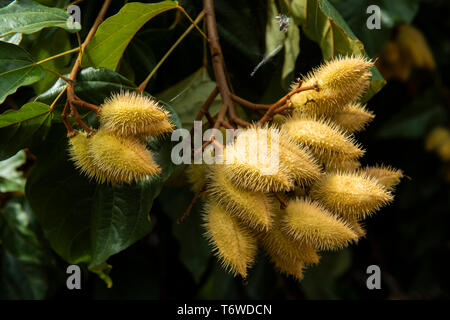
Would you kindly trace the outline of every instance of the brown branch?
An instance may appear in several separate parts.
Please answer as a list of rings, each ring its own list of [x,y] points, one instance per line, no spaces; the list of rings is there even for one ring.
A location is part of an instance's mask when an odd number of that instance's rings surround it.
[[[99,26],[102,22],[111,3],[111,0],[105,0],[89,32],[84,41],[81,45],[79,53],[70,73],[69,79],[71,80],[67,82],[67,99],[68,103],[66,103],[65,107],[62,114],[63,121],[69,134],[71,134],[73,130],[67,120],[67,115],[70,106],[70,116],[74,116],[77,123],[79,125],[88,132],[92,131],[83,121],[79,115],[74,104],[77,104],[93,111],[98,112],[98,107],[83,101],[76,96],[74,88],[78,72],[81,65],[82,58],[84,50],[89,43],[92,39],[96,32]]]
[[[280,207],[281,209],[285,209],[287,207],[287,203],[277,192],[273,192],[274,195],[280,203]]]
[[[206,190],[206,184],[204,184],[202,188],[198,191],[195,194],[184,214],[177,220],[177,224],[179,224],[183,222],[189,215],[194,205],[203,192]]]
[[[256,104],[246,100],[240,97],[233,94],[231,94],[231,96],[232,100],[244,107],[248,108],[252,110],[265,110],[269,109],[271,105],[261,104]]]

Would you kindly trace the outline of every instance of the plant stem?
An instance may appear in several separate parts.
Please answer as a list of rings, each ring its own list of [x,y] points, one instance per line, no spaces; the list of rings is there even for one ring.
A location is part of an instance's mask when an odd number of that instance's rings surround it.
[[[153,76],[166,59],[167,59],[172,52],[179,44],[191,31],[204,16],[204,12],[202,11],[193,22],[179,38],[166,53],[161,59],[158,63],[153,69],[147,77],[139,86],[136,90],[141,93],[144,91],[148,83]]]
[[[55,55],[44,59],[39,61],[35,63],[35,65],[39,65],[49,61],[53,60],[71,53],[77,52],[81,49],[79,48],[76,48],[69,50]]]

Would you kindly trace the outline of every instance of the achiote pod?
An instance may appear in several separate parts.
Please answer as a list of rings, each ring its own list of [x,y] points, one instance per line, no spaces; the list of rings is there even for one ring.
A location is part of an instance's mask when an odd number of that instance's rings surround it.
[[[195,192],[199,191],[206,185],[207,181],[207,177],[210,171],[208,165],[204,164],[193,164],[189,165],[185,172],[189,183],[191,184],[191,190]]]
[[[330,116],[331,121],[339,125],[341,129],[349,133],[360,131],[375,117],[373,113],[369,111],[363,106],[359,103],[353,102],[348,104],[340,111]]]
[[[93,159],[89,151],[89,145],[90,141],[87,135],[84,131],[75,131],[73,135],[69,139],[69,152],[70,158],[74,163],[76,168],[86,175],[89,179],[94,179],[98,182],[102,183],[106,180],[106,176],[104,172],[99,169],[96,165],[94,165]]]
[[[279,160],[279,153],[268,152],[263,154],[257,149],[261,146],[258,140],[243,144],[242,140],[233,144],[229,144],[224,150],[224,171],[228,177],[236,187],[247,190],[263,192],[271,192],[291,190],[294,185],[288,169]]]
[[[375,179],[359,173],[341,173],[327,173],[324,177],[313,184],[311,188],[310,196],[321,203],[329,210],[334,213],[337,213],[345,217],[351,216],[359,218],[363,218],[372,213],[393,200],[393,196]]]
[[[285,211],[282,227],[285,232],[295,239],[306,243],[320,250],[338,249],[348,245],[351,241],[356,241],[358,237],[352,230],[343,220],[336,217],[329,212],[319,204],[307,199],[297,199],[289,201]]]
[[[332,161],[339,161],[351,159],[355,159],[363,155],[364,151],[357,145],[351,136],[341,131],[339,127],[334,124],[322,119],[317,119],[313,117],[303,116],[291,118],[281,127],[293,140],[301,145],[306,147],[311,151],[314,156],[323,162]]]
[[[92,164],[102,172],[105,181],[113,183],[130,183],[134,181],[138,181],[147,177],[157,175],[161,172],[160,168],[153,160],[150,152],[136,139],[117,136],[105,130],[101,129],[89,138],[89,153],[92,158]]]
[[[305,267],[304,263],[300,260],[286,257],[287,256],[275,255],[272,251],[269,255],[270,259],[274,264],[276,269],[278,269],[280,272],[293,277],[299,281],[303,279],[303,270]]]
[[[270,228],[272,221],[272,211],[274,207],[273,200],[266,195],[265,193],[242,190],[233,185],[233,183],[227,178],[222,165],[215,165],[211,172],[209,181],[210,181],[207,191],[211,200],[221,205],[226,211],[240,219],[250,227],[257,229],[262,229],[266,230]]]
[[[221,206],[212,202],[208,202],[205,207],[205,213],[204,218],[206,231],[205,235],[209,240],[215,253],[221,261],[223,266],[234,274],[239,274],[245,279],[247,275],[247,268],[253,264],[257,253],[257,243],[256,238],[231,215]]]
[[[392,190],[400,181],[403,176],[403,172],[399,169],[395,169],[389,166],[385,166],[381,166],[367,167],[361,169],[361,173],[374,178],[382,185],[388,190]]]
[[[101,128],[115,133],[122,136],[141,136],[143,137],[161,135],[160,134],[173,131],[173,126],[168,120],[168,112],[161,108],[156,101],[151,98],[144,95],[133,92],[125,91],[114,95],[106,100],[100,108],[99,117]]]
[[[294,107],[296,112],[305,113],[311,115],[329,115],[339,111],[346,105],[351,102],[358,100],[367,89],[369,87],[371,74],[370,69],[374,66],[372,62],[363,57],[340,57],[329,61],[312,72],[303,81],[303,86],[309,86],[317,84],[320,91],[313,90],[303,91],[293,95],[290,99]]]
[[[282,222],[280,216],[284,214],[284,211],[278,210],[274,217],[274,222],[272,227],[268,232],[259,232],[259,239],[262,246],[271,257],[279,257],[284,261],[301,261],[306,265],[319,263],[319,257],[315,248],[310,245],[300,241],[296,241],[282,230]]]

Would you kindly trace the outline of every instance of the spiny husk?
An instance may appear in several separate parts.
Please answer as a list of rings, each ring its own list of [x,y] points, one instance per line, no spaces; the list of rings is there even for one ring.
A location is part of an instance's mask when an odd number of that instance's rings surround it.
[[[402,51],[409,56],[414,66],[423,68],[428,69],[435,69],[435,61],[431,51],[425,38],[422,32],[413,26],[411,25],[403,24],[398,27],[396,42]]]
[[[222,165],[216,165],[211,171],[208,188],[207,191],[212,201],[220,204],[226,211],[242,220],[252,228],[257,229],[263,229],[267,230],[271,225],[272,221],[271,217],[274,206],[273,199],[268,197],[264,193],[242,190],[235,187],[231,181],[227,178]]]
[[[388,190],[392,190],[400,181],[403,176],[404,176],[402,171],[388,166],[380,165],[382,166],[374,166],[372,167],[368,166],[361,169],[361,173],[374,178],[382,185]]]
[[[326,208],[332,212],[340,214],[344,217],[349,216],[354,216],[359,218],[363,218],[372,213],[393,200],[393,196],[375,179],[366,175],[359,173],[337,173],[328,173],[321,179],[316,182],[312,185],[310,194],[313,199],[318,201],[323,204]]]
[[[289,171],[279,159],[279,152],[272,152],[280,149],[273,149],[268,140],[268,136],[263,136],[262,131],[249,131],[243,134],[239,134],[234,144],[228,144],[224,150],[224,171],[229,179],[234,183],[236,187],[247,190],[265,192],[272,192],[288,190],[292,189],[294,185]],[[261,152],[264,144],[268,147],[267,152]]]
[[[315,248],[310,245],[300,241],[296,241],[288,236],[282,229],[282,223],[280,215],[285,214],[280,209],[274,216],[273,226],[266,232],[259,232],[258,237],[262,246],[270,256],[277,256],[284,260],[295,260],[304,262],[306,264],[317,264],[319,261],[319,257]]]
[[[110,131],[122,136],[149,136],[158,135],[166,132],[170,132],[174,129],[172,125],[168,120],[169,113],[159,106],[155,100],[147,96],[134,92],[126,91],[122,91],[105,100],[100,109],[99,116],[100,124],[103,129]]]
[[[216,255],[220,260],[223,266],[235,275],[239,274],[245,279],[247,275],[247,268],[254,263],[257,252],[257,242],[255,237],[250,233],[248,229],[239,224],[237,220],[216,203],[208,202],[205,206],[205,213],[204,218],[206,231],[205,235],[209,240]]]
[[[372,62],[363,57],[350,57],[346,56],[333,59],[327,62],[316,69],[303,80],[303,86],[310,86],[317,83],[320,91],[310,90],[297,93],[290,98],[296,112],[305,113],[311,115],[329,115],[341,110],[341,108],[351,102],[359,99],[369,86],[371,74],[370,69],[374,66]]]
[[[90,138],[89,148],[89,152],[93,160],[93,164],[104,174],[104,180],[113,183],[130,183],[134,181],[138,181],[148,177],[158,175],[161,171],[160,167],[153,161],[151,154],[138,140],[131,138],[117,136],[105,130],[101,129]]]
[[[355,142],[351,136],[345,133],[336,125],[326,120],[307,116],[291,117],[281,128],[296,142],[303,146],[307,147],[316,158],[323,162],[332,161],[339,161],[358,158],[365,153]]]
[[[305,266],[303,262],[297,259],[292,259],[285,256],[273,255],[273,251],[272,254],[269,253],[270,260],[274,263],[276,269],[282,273],[293,277],[299,281],[303,279],[303,270]]]
[[[334,123],[338,124],[341,129],[349,133],[360,131],[375,117],[373,113],[369,111],[363,106],[360,103],[354,102],[346,105],[343,110],[339,111],[331,116],[330,118]]]
[[[362,225],[362,222],[358,221],[359,220],[355,217],[347,217],[345,220],[348,225],[356,235],[360,238],[365,236],[366,235],[366,231]]]
[[[94,179],[102,184],[106,179],[106,174],[93,164],[93,159],[90,154],[89,149],[89,139],[84,131],[76,131],[73,136],[69,140],[69,155],[72,161],[74,161],[75,167],[78,169],[90,179]]]
[[[304,242],[314,247],[319,250],[324,250],[337,249],[346,246],[351,242],[357,240],[357,236],[343,220],[334,216],[319,204],[307,198],[305,199],[297,199],[289,201],[286,208],[282,226],[284,231],[296,240]]]
[[[327,173],[338,172],[351,172],[357,170],[361,165],[362,164],[358,161],[353,159],[345,160],[340,160],[328,159],[325,163],[325,170]]]
[[[185,172],[189,183],[191,184],[191,190],[195,192],[199,191],[206,185],[207,181],[207,177],[210,172],[210,166],[205,164],[190,164],[187,168]]]

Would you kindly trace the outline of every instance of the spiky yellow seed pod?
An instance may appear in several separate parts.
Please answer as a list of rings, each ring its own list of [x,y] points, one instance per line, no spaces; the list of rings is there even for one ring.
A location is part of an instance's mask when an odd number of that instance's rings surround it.
[[[363,218],[377,210],[384,205],[392,201],[393,197],[390,192],[385,189],[377,180],[366,175],[358,173],[331,173],[326,175],[321,179],[312,185],[310,195],[314,199],[325,205],[326,208],[332,212],[340,214],[344,217],[351,216]]]
[[[339,161],[358,158],[365,153],[354,141],[352,137],[340,130],[338,126],[325,120],[302,116],[300,117],[292,117],[281,127],[293,140],[302,145],[309,148],[314,156],[323,162],[330,160]]]
[[[366,232],[361,223],[356,217],[347,217],[345,220],[354,233],[360,238],[365,236],[366,234]]]
[[[205,235],[209,240],[214,249],[215,253],[221,261],[223,266],[234,274],[239,274],[245,279],[247,275],[247,268],[251,266],[255,260],[257,252],[257,242],[255,237],[245,228],[241,226],[235,218],[223,209],[220,205],[211,202],[206,204],[205,209],[206,213],[204,217],[206,231]]]
[[[75,167],[85,174],[89,179],[95,179],[99,182],[104,182],[106,179],[105,174],[94,165],[93,160],[90,154],[89,149],[89,140],[86,133],[78,131],[69,139],[69,153],[71,160],[75,162]]]
[[[271,226],[272,220],[271,216],[274,205],[273,200],[263,193],[243,190],[236,188],[231,181],[227,177],[221,165],[217,165],[212,169],[209,181],[210,181],[207,191],[212,201],[220,204],[226,211],[242,220],[252,228],[266,230]]]
[[[333,159],[328,159],[325,163],[325,170],[327,173],[338,172],[351,172],[357,170],[361,165],[359,161],[351,159],[347,160],[340,160],[339,158],[335,160]]]
[[[361,130],[375,117],[373,113],[369,111],[363,106],[359,103],[353,102],[348,104],[340,111],[332,115],[330,119],[337,124],[338,124],[341,129],[349,133],[357,132]]]
[[[152,136],[173,131],[173,126],[168,120],[168,112],[161,108],[155,100],[147,96],[133,92],[126,91],[115,94],[111,97],[105,100],[104,104],[100,107],[99,118],[101,127],[107,130],[123,136]]]
[[[290,172],[280,160],[279,144],[271,145],[272,140],[270,130],[254,130],[250,129],[239,134],[234,143],[228,145],[224,150],[224,171],[229,179],[240,189],[263,192],[284,191],[292,189],[294,185],[291,177]]]
[[[284,133],[280,133],[280,162],[286,167],[294,181],[298,184],[303,185],[307,185],[316,180],[321,176],[321,169],[315,158],[303,147],[297,144],[290,136],[283,132]]]
[[[292,276],[299,281],[303,279],[303,270],[305,266],[303,262],[297,259],[291,259],[286,257],[275,255],[271,255],[269,254],[271,260],[274,264],[276,269],[278,269],[280,272],[289,276]]]
[[[425,147],[427,151],[436,150],[446,141],[450,139],[450,132],[448,129],[439,127],[434,129],[428,134],[428,135],[425,142]]]
[[[114,135],[103,129],[101,129],[90,138],[89,150],[94,166],[104,173],[104,180],[113,183],[129,183],[147,178],[149,176],[158,175],[161,171],[160,167],[154,163],[150,152],[138,140]]]
[[[401,170],[389,167],[390,166],[376,166],[372,167],[368,167],[361,169],[361,173],[374,178],[382,185],[388,190],[392,190],[400,181],[403,176],[403,172]]]
[[[363,57],[340,57],[329,61],[316,69],[305,78],[302,86],[310,86],[317,83],[320,91],[311,90],[300,92],[292,96],[290,99],[295,109],[295,111],[312,115],[321,115],[334,113],[342,109],[342,107],[353,101],[357,100],[369,87],[371,74],[370,69],[374,66],[372,62]]]
[[[285,210],[287,212],[283,218],[283,230],[293,238],[306,243],[314,247],[319,250],[328,250],[341,248],[349,244],[349,242],[357,240],[357,236],[343,220],[334,216],[319,204],[308,199],[296,199],[288,202],[288,205]]]
[[[205,164],[192,164],[188,166],[186,170],[186,174],[188,181],[191,185],[191,190],[195,192],[199,191],[206,185],[207,179],[208,174],[210,173],[209,166]]]
[[[279,257],[284,260],[287,261],[295,260],[304,262],[306,264],[317,264],[319,261],[319,257],[315,248],[310,245],[300,241],[296,241],[287,235],[282,229],[282,222],[280,216],[284,214],[284,212],[279,210],[275,215],[273,225],[268,232],[260,232],[258,236],[262,246],[271,257]]]

